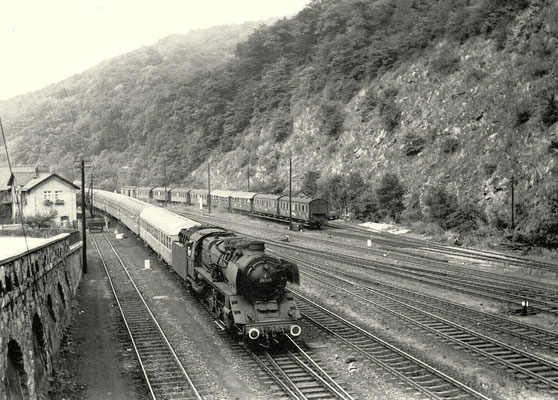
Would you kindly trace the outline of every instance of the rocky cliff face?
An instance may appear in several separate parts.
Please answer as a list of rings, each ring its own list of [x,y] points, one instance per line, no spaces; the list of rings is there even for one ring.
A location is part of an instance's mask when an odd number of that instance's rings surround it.
[[[544,40],[549,45],[556,43],[557,37],[545,27],[544,2],[537,2],[526,10],[516,22],[507,42],[498,44],[494,40],[476,39],[459,46],[446,42],[435,43],[420,59],[410,60],[395,70],[381,76],[362,88],[342,109],[343,123],[340,135],[333,140],[321,131],[318,99],[292,101],[293,132],[284,142],[277,142],[270,136],[271,126],[255,123],[240,148],[224,156],[215,153],[212,158],[215,173],[211,185],[238,188],[246,187],[246,165],[251,163],[253,180],[266,180],[274,173],[288,180],[288,158],[292,156],[295,187],[300,186],[302,175],[308,171],[320,171],[322,178],[338,173],[360,172],[368,184],[373,186],[387,172],[394,172],[401,178],[408,190],[407,195],[423,195],[428,187],[444,185],[462,201],[478,203],[490,215],[502,214],[510,207],[510,177],[515,176],[517,201],[526,205],[537,203],[536,193],[542,185],[557,176],[556,161],[558,123],[547,126],[541,122],[541,115],[548,102],[546,88],[552,87],[552,76],[534,71],[537,67],[533,51],[528,49],[533,40]],[[245,148],[255,149],[247,162]],[[195,177],[207,172],[203,168],[191,174]]]

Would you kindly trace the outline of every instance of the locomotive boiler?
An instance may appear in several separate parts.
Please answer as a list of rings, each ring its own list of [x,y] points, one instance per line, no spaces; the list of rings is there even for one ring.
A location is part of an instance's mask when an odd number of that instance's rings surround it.
[[[231,232],[218,227],[198,226],[180,231],[178,242],[173,242],[173,259],[172,266],[185,280],[191,289],[223,325],[227,329],[260,344],[269,345],[270,340],[285,335],[297,336],[302,332],[297,322],[301,316],[292,294],[286,287],[288,282],[295,284],[299,283],[298,267],[294,264],[266,254],[264,242],[238,237]]]

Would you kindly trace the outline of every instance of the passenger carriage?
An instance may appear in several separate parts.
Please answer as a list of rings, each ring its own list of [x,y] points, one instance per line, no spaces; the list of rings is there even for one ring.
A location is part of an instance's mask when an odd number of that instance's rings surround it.
[[[190,204],[196,206],[194,207],[199,207],[200,203],[203,207],[207,206],[208,195],[208,191],[204,189],[192,189],[190,192]]]
[[[230,196],[231,200],[231,210],[243,213],[251,213],[253,209],[254,197],[258,193],[254,192],[247,192],[233,191]]]
[[[162,259],[170,265],[172,262],[172,243],[177,240],[181,229],[189,229],[196,226],[200,226],[200,224],[189,219],[173,213],[163,208],[152,206],[142,210],[140,214],[140,238],[144,240],[159,256]]]
[[[97,208],[105,212],[121,222],[137,235],[139,235],[139,216],[142,210],[148,207],[153,207],[152,205],[133,198],[128,197],[120,194],[95,189],[93,190],[94,206]]]
[[[152,189],[152,199],[157,201],[158,202],[169,202],[170,200],[170,188],[160,187],[156,187]]]
[[[219,207],[225,209],[229,212],[231,209],[230,198],[232,191],[224,190],[213,190],[211,193],[211,207]]]
[[[288,219],[292,214],[292,219],[297,222],[301,222],[314,227],[319,227],[327,221],[329,208],[327,201],[320,199],[298,196],[293,197],[289,200],[289,196],[283,196],[278,200],[279,214],[282,219]],[[291,210],[289,210],[289,201],[291,202]]]
[[[123,186],[121,189],[121,194],[130,197],[135,198],[137,197],[136,192],[137,187],[135,186]]]
[[[186,204],[190,204],[189,193],[191,189],[178,187],[179,188],[172,188],[170,191],[170,201],[173,202]]]
[[[152,192],[153,188],[149,187],[139,187],[137,188],[136,189],[136,198],[140,200],[148,202],[153,197]]]
[[[128,227],[133,233],[139,236],[140,234],[140,214],[145,208],[154,206],[134,198],[129,198],[121,201],[120,215],[120,219],[124,225]]]
[[[253,202],[253,213],[258,214],[267,215],[275,217],[279,217],[278,200],[282,195],[259,194],[255,194]]]
[[[120,195],[115,193],[103,191],[99,191],[94,189],[93,192],[93,197],[94,205],[99,209],[105,212],[114,216],[115,218],[120,219],[120,204],[118,200]]]

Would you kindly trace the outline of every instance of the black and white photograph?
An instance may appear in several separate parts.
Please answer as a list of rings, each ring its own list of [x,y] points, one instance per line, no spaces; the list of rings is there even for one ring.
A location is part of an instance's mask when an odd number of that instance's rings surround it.
[[[53,0],[24,0],[0,5],[0,400],[426,400],[558,400],[558,2],[554,0]]]

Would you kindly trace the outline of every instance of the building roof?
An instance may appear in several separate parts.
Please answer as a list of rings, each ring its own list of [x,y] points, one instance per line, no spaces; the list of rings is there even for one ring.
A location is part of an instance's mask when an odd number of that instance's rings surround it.
[[[40,176],[40,172],[38,167],[28,166],[15,166],[11,168],[15,177],[15,181],[18,186],[24,186],[30,181]]]
[[[77,190],[81,189],[76,185],[68,180],[55,173],[48,173],[50,174],[42,175],[35,179],[32,179],[25,184],[21,189],[22,192],[31,190],[33,188],[41,183],[42,183],[52,178],[56,178],[62,181],[67,184],[67,185],[76,189]]]

